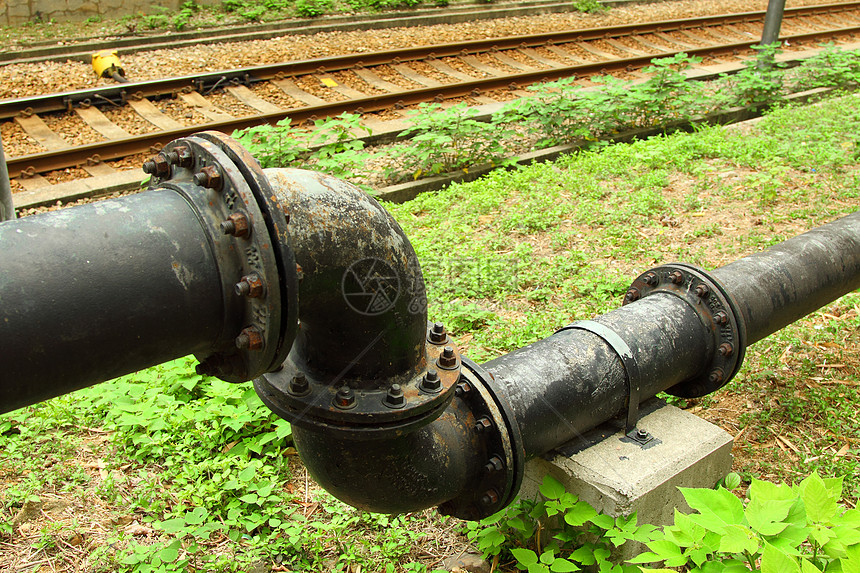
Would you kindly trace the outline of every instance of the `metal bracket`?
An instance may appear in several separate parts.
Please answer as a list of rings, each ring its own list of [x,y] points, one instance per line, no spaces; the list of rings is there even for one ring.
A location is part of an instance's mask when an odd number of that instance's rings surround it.
[[[582,320],[561,328],[558,332],[565,330],[578,329],[587,331],[600,337],[614,350],[619,357],[625,370],[628,383],[628,402],[625,423],[625,432],[630,438],[639,440],[636,427],[639,417],[639,399],[641,380],[638,366],[630,348],[624,340],[615,332],[605,325],[589,320]]]

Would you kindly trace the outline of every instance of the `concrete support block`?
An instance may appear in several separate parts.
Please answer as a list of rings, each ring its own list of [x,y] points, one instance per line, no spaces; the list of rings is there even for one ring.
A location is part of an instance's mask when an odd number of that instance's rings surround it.
[[[638,522],[657,525],[672,524],[675,507],[690,512],[677,487],[712,487],[732,469],[732,437],[720,428],[698,417],[658,400],[652,400],[641,406],[639,428],[648,431],[654,439],[644,445],[626,437],[618,422],[607,423],[549,456],[532,460],[527,464],[521,497],[535,499],[544,475],[549,474],[560,481],[570,491],[599,511],[612,516],[628,515],[637,511]]]

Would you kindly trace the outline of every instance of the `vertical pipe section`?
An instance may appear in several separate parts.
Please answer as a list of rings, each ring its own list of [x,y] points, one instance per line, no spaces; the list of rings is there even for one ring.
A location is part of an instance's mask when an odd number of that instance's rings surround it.
[[[773,246],[764,251],[738,260],[712,272],[712,276],[732,295],[744,315],[749,345],[758,341],[843,295],[860,287],[860,210],[850,215]]]
[[[0,339],[2,343],[3,368],[0,374],[0,414],[142,368],[193,353],[206,351],[220,333],[223,322],[222,284],[206,233],[196,212],[183,197],[171,190],[159,189],[140,194],[7,222],[0,224]]]
[[[0,139],[0,221],[15,219],[15,214],[13,202],[10,181],[5,156],[2,145],[2,139]]]

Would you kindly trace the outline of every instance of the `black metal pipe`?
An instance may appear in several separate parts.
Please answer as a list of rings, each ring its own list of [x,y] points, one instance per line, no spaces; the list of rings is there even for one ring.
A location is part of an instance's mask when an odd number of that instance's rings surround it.
[[[2,145],[2,139],[0,139],[0,222],[7,220],[15,219],[16,216],[14,208],[10,181],[4,153]]]
[[[217,263],[197,214],[183,197],[171,191],[161,190],[6,222],[0,226],[0,328],[4,364],[0,389],[0,411],[4,412],[177,357],[205,351],[217,341],[225,317]]]
[[[391,512],[410,511],[437,504],[442,512],[472,520],[498,511],[516,496],[526,460],[563,444],[588,429],[621,413],[634,425],[639,402],[663,390],[686,396],[700,396],[725,384],[740,368],[746,346],[860,285],[860,211],[710,273],[682,263],[658,266],[636,278],[625,296],[625,306],[595,319],[571,325],[543,340],[479,367],[461,355],[441,323],[427,325],[423,281],[415,254],[401,229],[379,205],[352,186],[324,176],[293,170],[264,172],[233,140],[206,132],[170,144],[144,167],[153,175],[152,190],[138,196],[0,224],[0,340],[5,365],[0,388],[0,412],[193,351],[202,360],[198,370],[233,382],[254,378],[255,390],[269,407],[293,423],[296,444],[311,474],[338,497],[365,509]]]
[[[734,297],[744,315],[749,345],[754,343],[860,286],[860,211],[773,246],[762,252],[740,259],[714,271],[713,275]]]

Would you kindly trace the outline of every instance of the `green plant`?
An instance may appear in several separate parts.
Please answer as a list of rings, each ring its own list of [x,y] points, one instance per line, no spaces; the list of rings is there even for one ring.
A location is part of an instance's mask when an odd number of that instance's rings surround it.
[[[785,65],[775,63],[775,56],[779,51],[776,45],[765,46],[757,45],[752,47],[757,53],[757,58],[746,62],[744,69],[729,80],[734,97],[740,105],[772,104],[779,101],[784,86],[783,82],[784,76],[783,69]]]
[[[573,5],[575,10],[586,13],[597,13],[607,11],[610,9],[598,0],[573,0]]]
[[[176,31],[181,31],[185,29],[193,16],[197,13],[199,7],[194,0],[187,0],[182,5],[180,9],[174,17],[173,20],[173,25]]]
[[[510,133],[498,125],[476,119],[478,112],[462,102],[447,109],[436,103],[421,104],[418,111],[412,116],[412,125],[402,133],[402,137],[410,138],[408,142],[397,144],[391,154],[415,178],[447,172],[460,169],[467,170],[469,166],[485,163],[504,164],[506,152],[503,142]]]
[[[764,573],[821,573],[825,571],[847,572],[860,570],[860,509],[847,509],[838,503],[842,495],[842,478],[822,478],[814,473],[795,486],[779,485],[752,479],[747,505],[725,487],[714,490],[681,488],[687,502],[697,513],[686,515],[676,511],[674,525],[663,529],[662,537],[646,544],[650,550],[631,559],[631,563],[663,562],[666,567],[686,566],[691,573],[760,571]],[[644,573],[666,573],[668,569],[643,569]]]
[[[577,571],[584,567],[594,566],[600,573],[638,573],[638,568],[613,562],[612,552],[629,541],[644,543],[652,540],[656,528],[651,525],[636,525],[636,516],[614,518],[597,513],[592,506],[566,491],[563,485],[550,476],[545,476],[540,491],[544,499],[536,502],[521,500],[508,508],[479,522],[467,522],[467,537],[487,556],[512,557],[517,568],[532,573],[559,573]]]
[[[331,0],[297,0],[295,4],[295,8],[297,15],[306,18],[313,18],[321,16],[328,12],[331,8]]]

